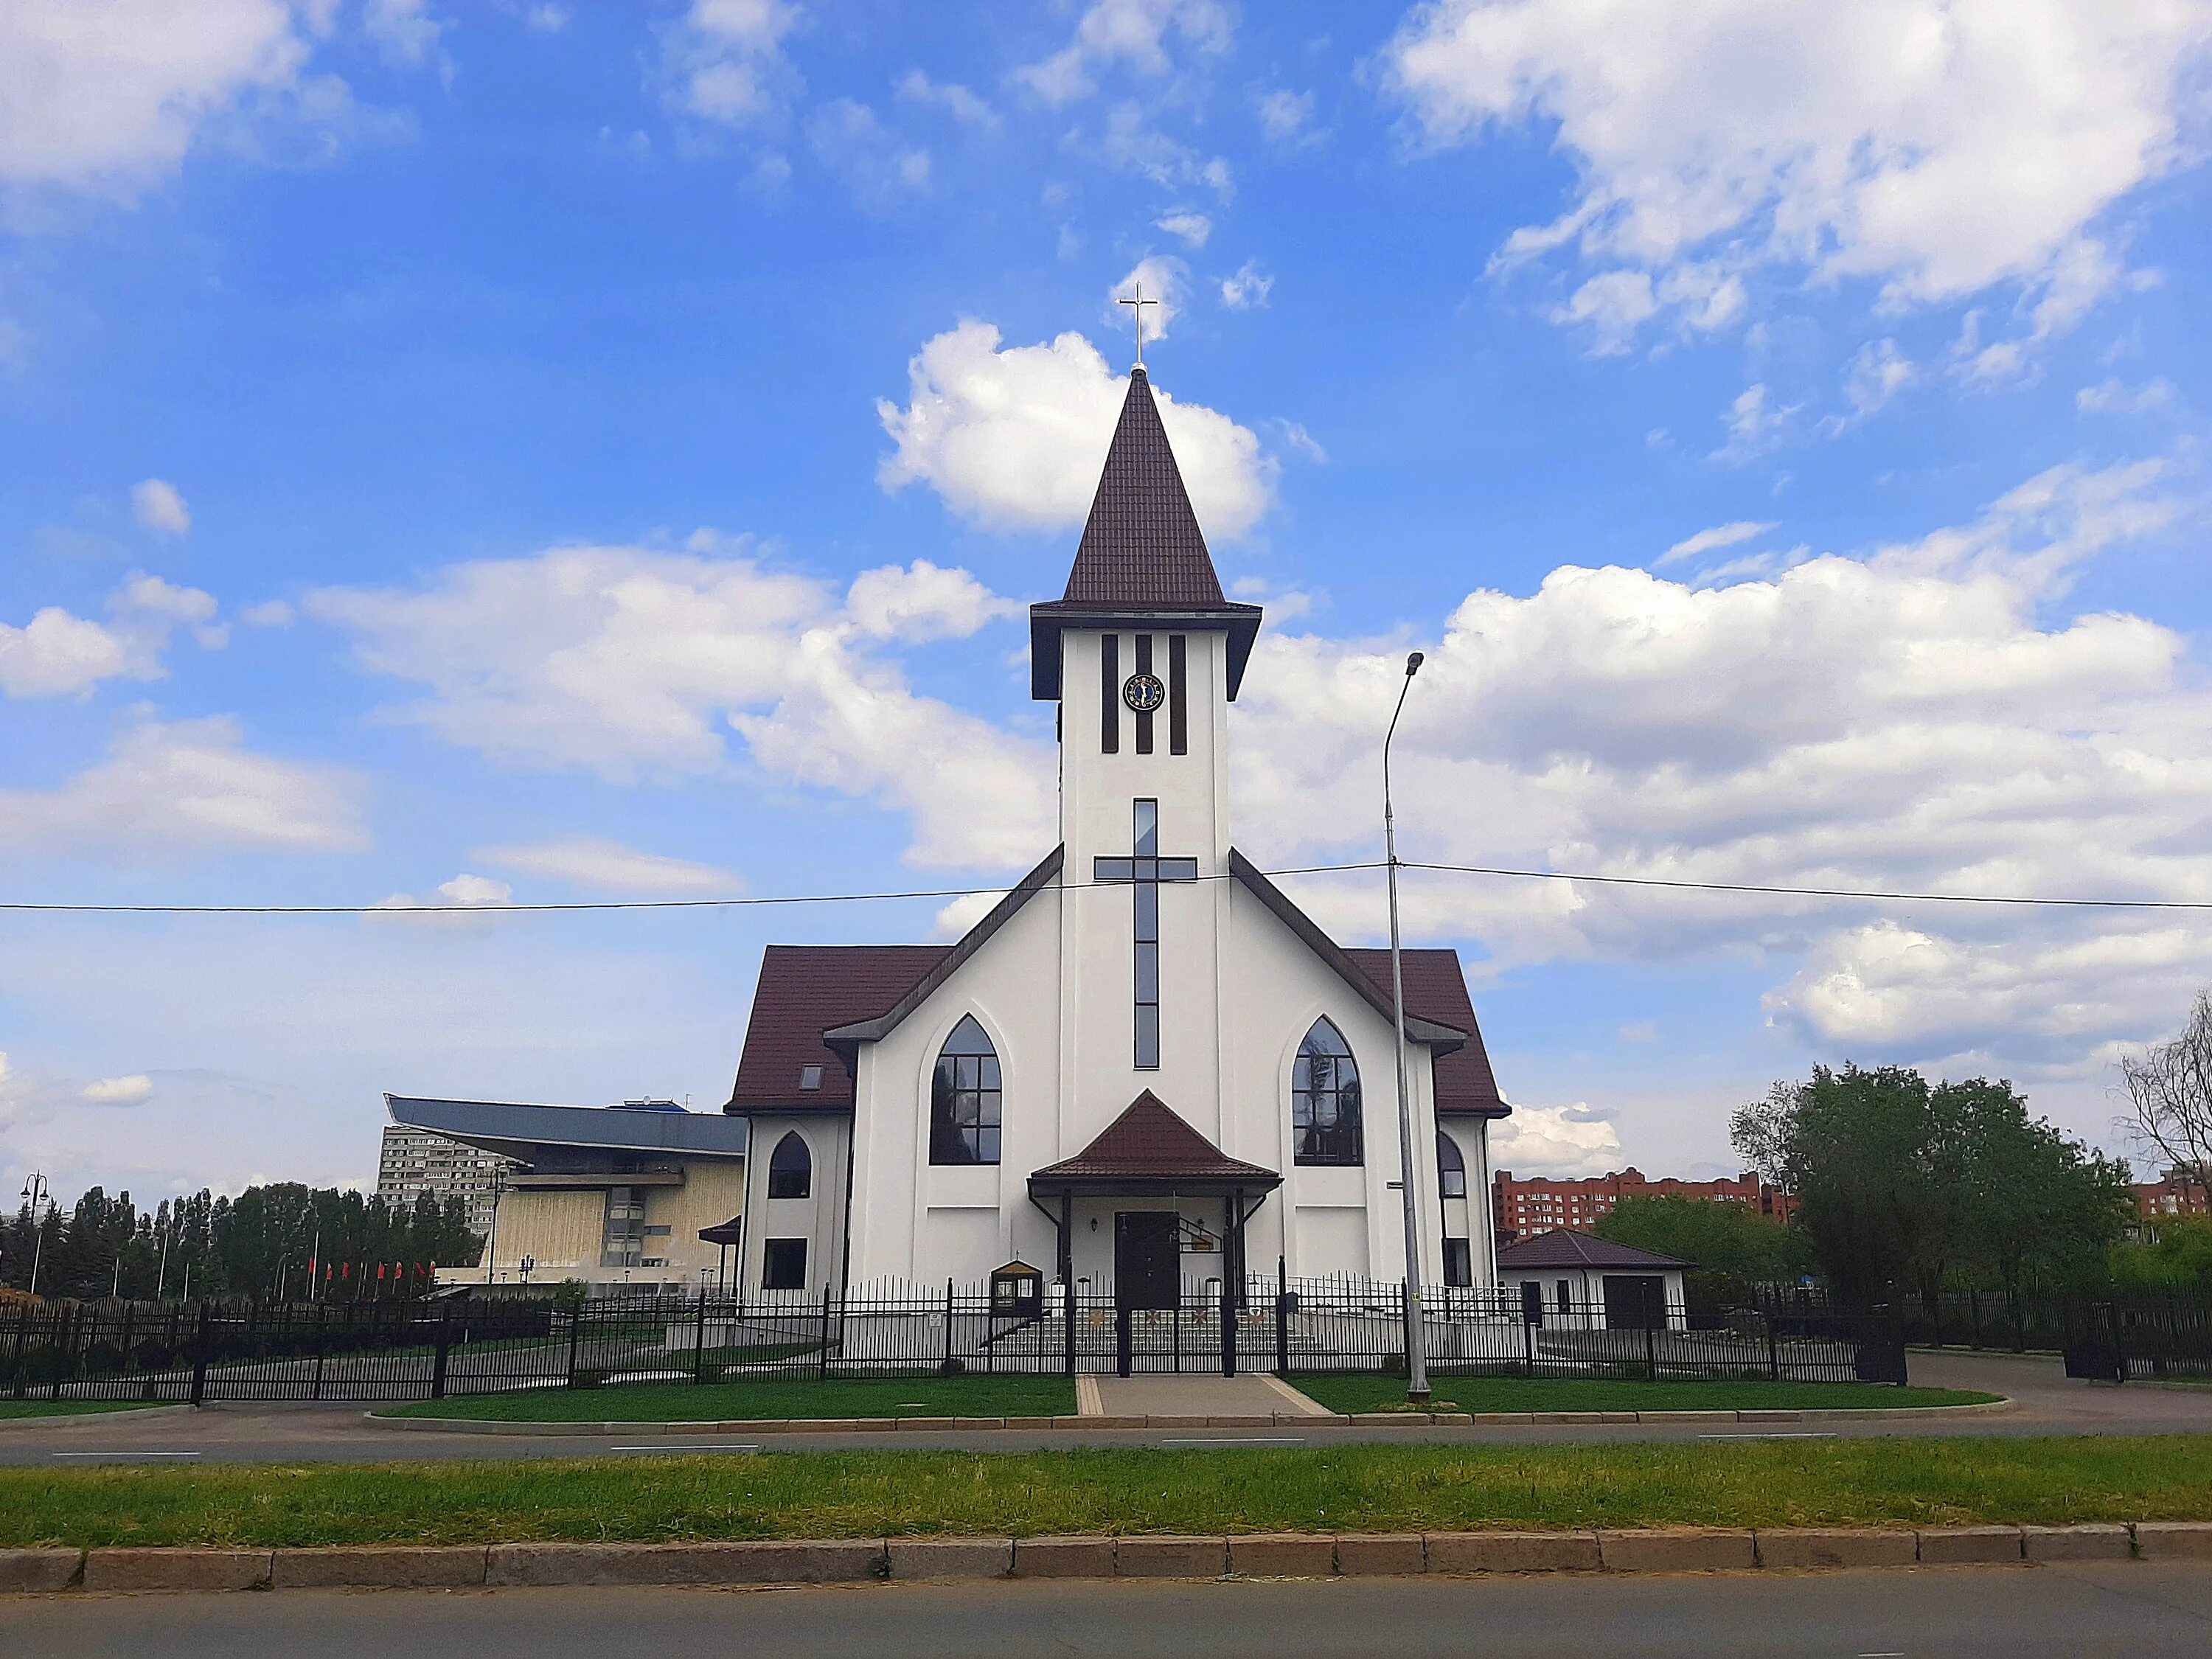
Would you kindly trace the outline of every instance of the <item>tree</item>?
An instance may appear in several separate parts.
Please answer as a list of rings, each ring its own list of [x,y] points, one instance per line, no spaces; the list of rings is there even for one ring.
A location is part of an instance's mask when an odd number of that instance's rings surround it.
[[[2148,1224],[2142,1242],[2124,1242],[2112,1251],[2111,1267],[2113,1281],[2128,1288],[2212,1290],[2212,1219],[2193,1217],[2171,1217]]]
[[[1795,1280],[1811,1261],[1802,1234],[1740,1202],[1709,1200],[1670,1194],[1626,1197],[1592,1228],[1599,1237],[1692,1263],[1685,1284],[1693,1298],[1733,1304],[1750,1301],[1759,1286]]]
[[[2183,1170],[2199,1185],[2212,1189],[2212,992],[2199,990],[2184,1028],[2174,1038],[2121,1061],[2121,1076],[2131,1113],[2124,1121],[2137,1144],[2162,1160],[2166,1166]]]
[[[1798,1222],[1838,1300],[1862,1307],[1892,1299],[1911,1286],[1929,1302],[1960,1279],[2001,1285],[2015,1309],[2025,1288],[2075,1282],[2100,1273],[2131,1210],[2126,1166],[2087,1149],[2036,1117],[2009,1083],[1976,1079],[1930,1085],[1917,1072],[1896,1066],[1869,1071],[1848,1065],[1840,1073],[1822,1066],[1807,1084],[1778,1084],[1766,1098],[1737,1113],[1731,1133],[1744,1158],[1796,1198]]]

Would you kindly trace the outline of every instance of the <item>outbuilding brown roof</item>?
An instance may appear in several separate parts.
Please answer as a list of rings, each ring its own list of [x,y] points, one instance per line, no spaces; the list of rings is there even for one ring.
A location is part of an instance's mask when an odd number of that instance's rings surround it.
[[[1164,1190],[1178,1187],[1240,1187],[1259,1191],[1273,1189],[1282,1179],[1277,1172],[1230,1157],[1146,1089],[1080,1152],[1036,1171],[1030,1177],[1031,1190],[1133,1186]]]

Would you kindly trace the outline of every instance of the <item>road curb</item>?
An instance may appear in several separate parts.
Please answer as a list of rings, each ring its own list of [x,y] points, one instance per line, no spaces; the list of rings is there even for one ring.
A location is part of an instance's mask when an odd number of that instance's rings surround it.
[[[60,1594],[316,1589],[526,1588],[588,1585],[740,1586],[1024,1577],[1214,1579],[1248,1577],[1467,1576],[1575,1572],[1659,1573],[2004,1565],[2134,1559],[2212,1562],[2212,1522],[2024,1527],[1714,1528],[1689,1527],[1564,1531],[961,1537],[638,1543],[530,1542],[460,1546],[360,1546],[255,1550],[191,1547],[0,1550],[0,1594]]]
[[[743,1419],[696,1421],[550,1421],[403,1417],[363,1413],[370,1425],[400,1431],[552,1437],[803,1434],[1008,1431],[1200,1430],[1233,1427],[1293,1427],[1574,1426],[1707,1423],[1764,1425],[1938,1418],[1996,1413],[2018,1409],[2015,1401],[2008,1398],[1955,1405],[1893,1407],[1532,1413],[1381,1412],[1355,1413],[1244,1415],[1115,1415],[1066,1417]]]

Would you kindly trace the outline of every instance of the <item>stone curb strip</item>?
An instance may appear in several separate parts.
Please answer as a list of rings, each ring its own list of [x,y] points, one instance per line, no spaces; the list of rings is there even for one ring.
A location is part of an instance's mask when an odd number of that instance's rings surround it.
[[[17,1430],[52,1427],[64,1425],[89,1425],[121,1418],[133,1420],[190,1413],[198,1409],[187,1402],[151,1406],[136,1406],[112,1413],[58,1413],[51,1414],[0,1419],[0,1433]]]
[[[1770,1410],[1717,1410],[1468,1413],[1403,1412],[1310,1414],[1187,1415],[1116,1415],[973,1418],[931,1417],[644,1422],[598,1421],[520,1422],[512,1420],[403,1417],[364,1413],[370,1425],[399,1431],[552,1437],[653,1435],[877,1433],[905,1431],[1204,1429],[1281,1427],[1551,1426],[1646,1424],[1789,1424],[1959,1416],[2011,1411],[2016,1403],[2008,1399],[1955,1406]]]
[[[0,1593],[247,1590],[307,1588],[393,1589],[557,1586],[727,1586],[1021,1577],[1314,1577],[1576,1571],[1671,1572],[2145,1559],[2212,1561],[2212,1522],[1968,1527],[1919,1529],[1668,1528],[1625,1530],[1306,1534],[1071,1536],[631,1544],[542,1542],[462,1547],[369,1546],[287,1549],[160,1548],[0,1548]]]

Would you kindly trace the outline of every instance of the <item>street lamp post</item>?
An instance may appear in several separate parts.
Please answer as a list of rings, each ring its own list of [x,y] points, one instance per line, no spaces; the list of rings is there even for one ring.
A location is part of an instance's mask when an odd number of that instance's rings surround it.
[[[1410,1100],[1398,897],[1399,861],[1395,851],[1394,812],[1389,784],[1389,747],[1413,677],[1425,659],[1419,651],[1408,653],[1400,696],[1383,744],[1382,762],[1392,988],[1405,1254],[1405,1331],[1409,1401],[1426,1402],[1431,1393],[1426,1365],[1420,1273],[1420,1241],[1416,1182],[1416,1158]]]
[[[33,1171],[22,1191],[22,1195],[28,1206],[33,1231],[34,1247],[33,1262],[27,1292],[35,1297],[42,1259],[43,1231],[38,1212],[40,1203],[51,1203],[51,1191],[42,1174]]]

